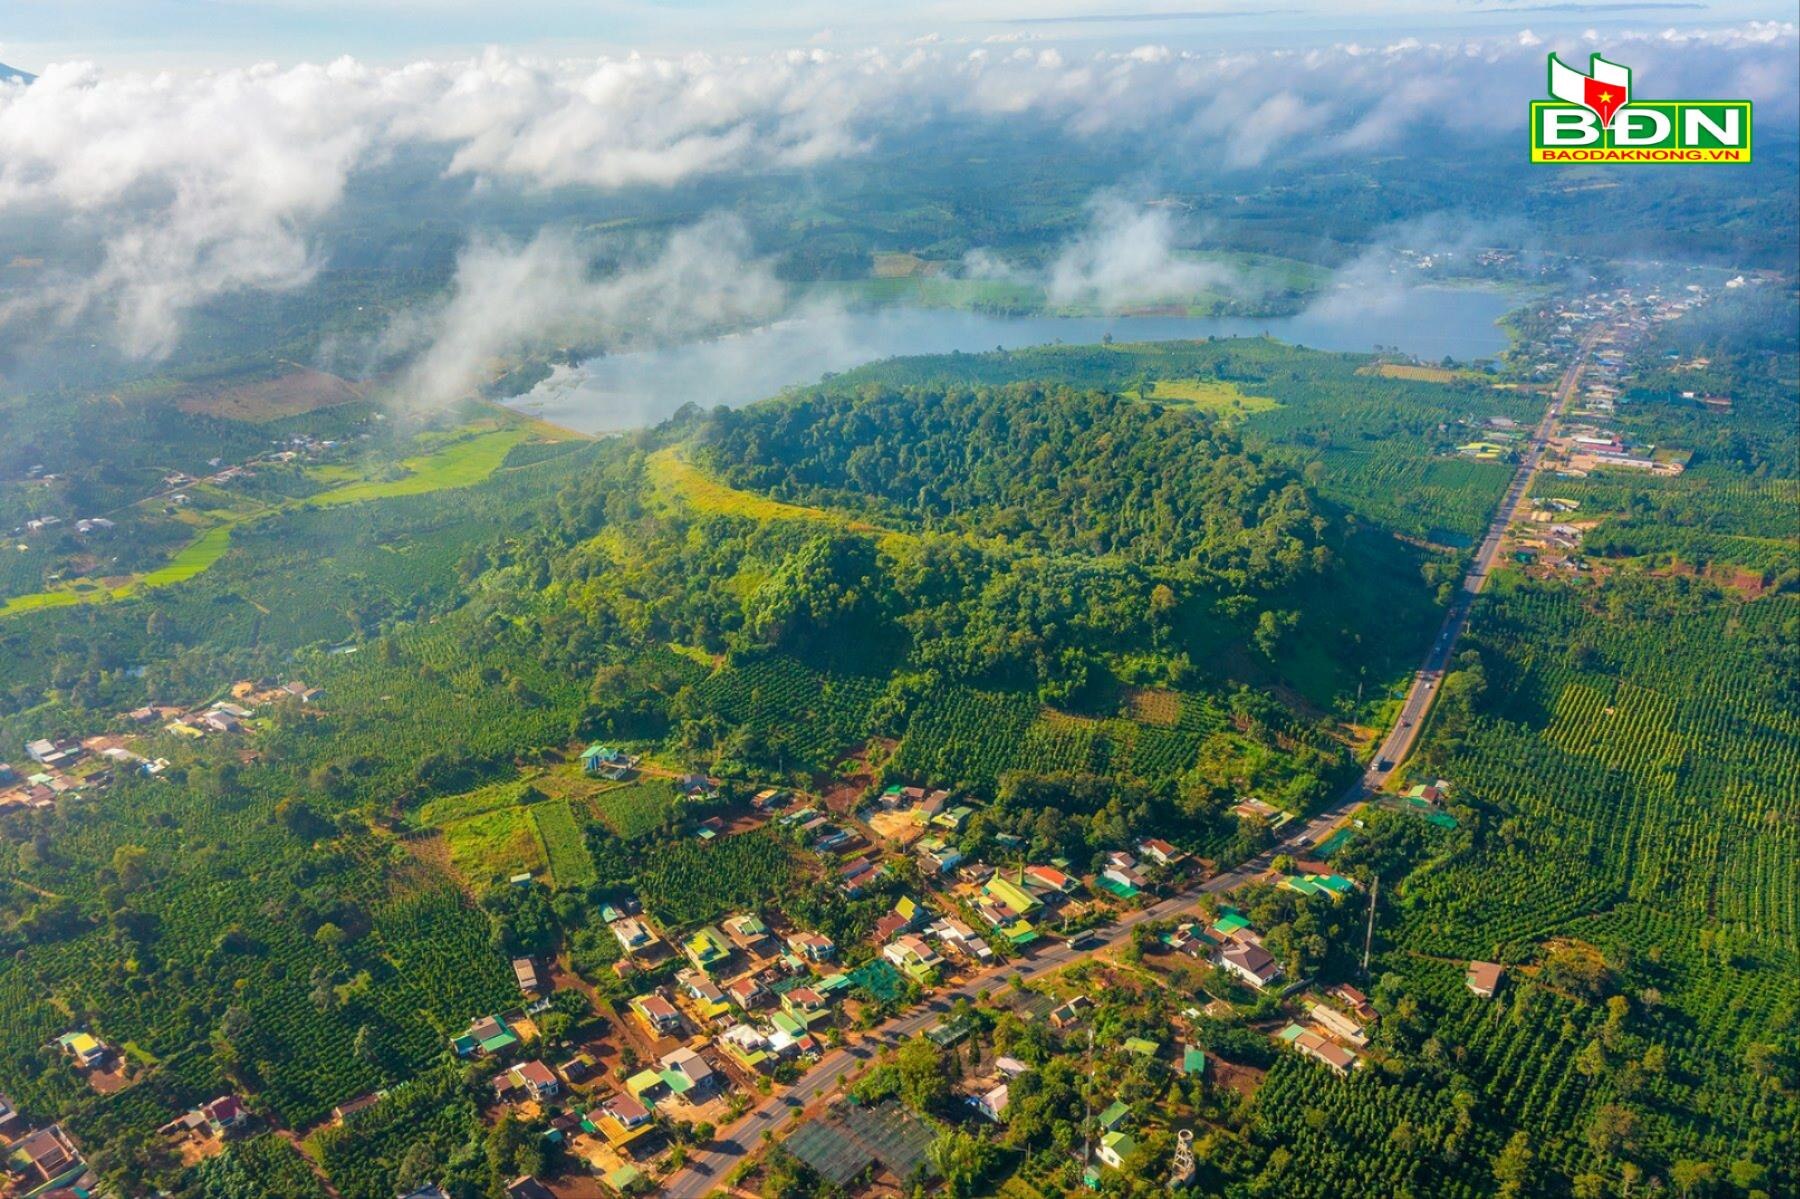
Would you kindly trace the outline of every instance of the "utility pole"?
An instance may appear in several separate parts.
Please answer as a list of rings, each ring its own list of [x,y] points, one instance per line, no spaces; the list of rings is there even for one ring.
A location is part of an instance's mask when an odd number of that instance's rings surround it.
[[[1370,895],[1364,951],[1362,962],[1362,973],[1366,982],[1368,976],[1372,942],[1372,936],[1379,882],[1379,875],[1372,877]]]
[[[1083,1088],[1084,1102],[1084,1118],[1083,1122],[1084,1142],[1082,1161],[1084,1171],[1091,1165],[1091,1148],[1092,1114],[1091,1107],[1092,1053],[1094,1037],[1093,1027],[1090,1021],[1087,1033],[1087,1048],[1084,1074],[1091,1086]]]

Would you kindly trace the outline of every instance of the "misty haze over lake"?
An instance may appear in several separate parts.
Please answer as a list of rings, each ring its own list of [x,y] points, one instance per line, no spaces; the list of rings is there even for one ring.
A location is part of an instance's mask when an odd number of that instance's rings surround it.
[[[1348,289],[1330,293],[1300,314],[1283,317],[1221,317],[1125,316],[1103,317],[1010,316],[945,309],[899,307],[862,311],[806,309],[776,323],[729,336],[601,357],[556,370],[552,376],[508,403],[521,410],[582,432],[610,432],[658,423],[690,401],[705,407],[745,404],[868,362],[896,356],[1012,349],[1054,343],[1093,344],[1109,333],[1120,342],[1264,335],[1322,350],[1368,352],[1379,343],[1433,361],[1449,356],[1466,361],[1496,355],[1507,347],[1506,333],[1496,323],[1518,301],[1501,290],[1418,287],[1374,294]]]

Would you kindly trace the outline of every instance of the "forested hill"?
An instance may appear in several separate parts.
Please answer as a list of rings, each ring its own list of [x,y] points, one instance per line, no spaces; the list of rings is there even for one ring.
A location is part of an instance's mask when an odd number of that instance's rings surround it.
[[[815,390],[780,403],[715,414],[700,434],[704,462],[727,482],[796,503],[861,510],[884,523],[1004,538],[1019,550],[1114,556],[1134,562],[1196,565],[1255,591],[1284,586],[1326,565],[1325,519],[1297,475],[1249,453],[1231,432],[1193,412],[1060,386],[1023,383],[1000,387],[868,386],[849,391]]]

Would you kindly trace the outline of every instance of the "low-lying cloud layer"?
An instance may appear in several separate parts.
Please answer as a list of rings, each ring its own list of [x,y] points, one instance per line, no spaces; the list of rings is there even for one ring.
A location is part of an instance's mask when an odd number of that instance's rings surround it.
[[[996,279],[1041,289],[1051,304],[1112,311],[1131,306],[1190,299],[1208,291],[1231,288],[1231,272],[1219,264],[1181,255],[1181,246],[1191,241],[1191,234],[1167,207],[1143,205],[1110,191],[1091,198],[1086,225],[1058,247],[1052,260],[1041,270],[1022,269],[985,248],[970,252],[963,262],[964,273],[977,278]]]
[[[1091,305],[1112,310],[1126,304],[1186,299],[1225,282],[1228,272],[1213,264],[1184,259],[1176,256],[1177,227],[1167,209],[1142,208],[1116,196],[1104,196],[1093,202],[1089,227],[1060,251],[1047,274],[1046,291],[1052,303]]]
[[[282,69],[266,66],[193,75],[103,74],[83,63],[46,67],[34,84],[0,83],[0,217],[37,213],[63,222],[75,241],[98,247],[97,259],[0,312],[0,324],[24,311],[110,315],[127,352],[148,358],[169,352],[192,308],[233,292],[297,287],[318,268],[317,227],[338,206],[353,175],[412,147],[446,151],[450,177],[529,188],[670,185],[704,175],[813,164],[861,152],[897,126],[943,116],[1047,119],[1082,137],[1154,132],[1169,151],[1243,168],[1281,157],[1366,152],[1427,128],[1497,132],[1518,127],[1525,100],[1540,93],[1545,47],[1529,33],[1499,40],[1336,47],[1305,52],[1189,53],[1158,46],[1074,57],[1054,49],[961,50],[939,45],[850,53],[812,49],[756,57],[691,56],[547,60],[492,51],[473,59],[379,69],[348,60]],[[1792,122],[1795,108],[1795,26],[1756,23],[1738,29],[1608,36],[1607,52],[1631,62],[1646,94],[1753,98],[1761,121]],[[1074,268],[1067,286],[1101,291],[1109,285],[1094,264]],[[1573,58],[1590,45],[1558,47]]]
[[[527,353],[596,344],[651,344],[772,317],[781,309],[785,291],[766,262],[753,259],[742,223],[726,216],[714,216],[673,234],[653,259],[596,278],[588,251],[567,232],[547,229],[523,247],[485,239],[474,243],[460,256],[450,297],[437,309],[407,316],[388,331],[387,350],[410,354],[412,362],[399,393],[406,403],[432,407],[464,396],[491,374],[496,363]]]

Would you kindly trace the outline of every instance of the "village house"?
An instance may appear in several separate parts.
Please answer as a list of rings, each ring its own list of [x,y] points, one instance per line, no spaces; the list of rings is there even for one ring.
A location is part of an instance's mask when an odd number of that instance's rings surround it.
[[[534,959],[530,957],[513,958],[511,963],[516,982],[522,994],[528,997],[547,994],[548,989]]]
[[[1047,865],[1031,865],[1024,868],[1025,885],[1034,895],[1047,902],[1054,903],[1074,892],[1078,885],[1075,879],[1063,871]]]
[[[783,1010],[806,1025],[828,1014],[829,1002],[823,994],[814,987],[802,985],[791,989],[782,994],[781,1003]]]
[[[1132,855],[1122,851],[1112,851],[1107,854],[1100,873],[1100,886],[1128,898],[1151,885],[1139,869],[1137,859]]]
[[[1192,958],[1203,960],[1210,958],[1219,948],[1220,942],[1209,934],[1192,923],[1186,923],[1163,935],[1162,941],[1171,950]]]
[[[975,1095],[969,1096],[966,1102],[985,1118],[996,1124],[1004,1123],[1006,1110],[1010,1102],[1010,1088],[1008,1083],[1001,1082]]]
[[[723,934],[717,929],[709,925],[696,930],[683,944],[684,952],[696,968],[709,972],[722,966],[730,957],[732,951]]]
[[[700,1054],[690,1048],[683,1047],[666,1054],[660,1061],[660,1075],[675,1095],[691,1099],[698,1099],[717,1088],[719,1076]]]
[[[560,1092],[560,1084],[555,1075],[543,1062],[533,1059],[516,1064],[501,1072],[492,1082],[497,1098],[506,1099],[518,1094],[540,1102],[553,1097]]]
[[[71,765],[82,756],[83,750],[79,742],[73,739],[52,740],[48,739],[37,739],[28,743],[26,749],[28,756],[45,768],[59,768]]]
[[[719,798],[719,785],[718,781],[702,774],[688,774],[675,779],[675,789],[685,799],[695,802],[711,801]]]
[[[656,944],[656,938],[643,920],[635,917],[622,917],[609,925],[615,938],[626,953],[634,955],[642,952]]]
[[[1309,1013],[1314,1022],[1330,1034],[1358,1047],[1365,1045],[1368,1039],[1363,1027],[1351,1018],[1324,1004],[1315,1003],[1310,1006]]]
[[[935,952],[924,939],[914,934],[907,934],[898,938],[883,948],[883,957],[917,981],[924,982],[932,972],[943,965],[943,958]]]
[[[1365,1025],[1374,1023],[1378,1018],[1378,1014],[1365,994],[1351,984],[1340,984],[1329,989],[1328,994],[1350,1007],[1356,1018]]]
[[[611,1149],[625,1158],[634,1158],[654,1140],[655,1129],[651,1109],[641,1101],[629,1095],[614,1095],[587,1113],[581,1121],[581,1128],[605,1139]]]
[[[677,980],[692,1001],[695,1010],[701,1019],[709,1022],[719,1020],[728,1015],[730,1010],[723,991],[702,972],[695,970],[678,972]]]
[[[519,1045],[519,1039],[507,1022],[499,1015],[489,1015],[473,1020],[465,1033],[453,1040],[452,1045],[458,1057],[465,1057],[473,1055],[492,1056],[506,1052]]]
[[[978,886],[984,883],[996,873],[993,866],[978,860],[966,860],[956,867],[955,874],[959,882],[974,886]]]
[[[1341,1076],[1345,1075],[1359,1064],[1359,1059],[1347,1050],[1315,1032],[1304,1029],[1296,1024],[1289,1024],[1277,1037],[1299,1052],[1320,1062]]]
[[[514,1179],[507,1184],[506,1189],[507,1199],[556,1199],[555,1195],[542,1183],[532,1176],[526,1175]]]
[[[751,1011],[765,1004],[770,994],[769,990],[755,976],[746,976],[730,983],[725,990],[727,997],[740,1008],[746,1011]]]
[[[350,1100],[333,1108],[332,1113],[333,1121],[340,1126],[350,1123],[356,1116],[378,1104],[387,1094],[386,1090],[379,1090]]]
[[[1466,972],[1465,983],[1469,990],[1478,997],[1491,998],[1497,993],[1503,977],[1504,969],[1500,964],[1478,961],[1471,961]]]
[[[722,922],[723,931],[734,946],[745,953],[760,956],[768,956],[775,950],[775,944],[768,927],[759,916],[752,913],[733,916]]]
[[[1138,854],[1165,867],[1187,857],[1182,851],[1167,841],[1155,838],[1150,838],[1141,842],[1138,847]]]
[[[59,1046],[73,1061],[78,1068],[89,1069],[102,1065],[111,1054],[111,1049],[102,1041],[85,1031],[75,1031],[59,1037],[57,1042]]]
[[[232,1132],[245,1126],[249,1121],[249,1112],[235,1095],[227,1094],[218,1097],[201,1106],[199,1113],[213,1134],[222,1138]]]
[[[788,792],[772,788],[767,788],[758,792],[751,800],[751,806],[754,811],[764,813],[775,811],[784,805],[789,797]]]
[[[866,857],[859,856],[838,868],[839,887],[849,899],[859,898],[886,873],[884,866]]]
[[[1116,1130],[1104,1134],[1097,1152],[1098,1158],[1107,1165],[1114,1168],[1122,1168],[1124,1162],[1137,1148],[1135,1140],[1127,1133],[1121,1130]]]
[[[679,1011],[669,999],[661,994],[655,992],[633,998],[630,1003],[631,1009],[652,1035],[667,1035],[680,1032],[682,1025]]]
[[[949,874],[964,860],[963,852],[940,836],[931,836],[921,840],[914,849],[926,874]]]
[[[953,917],[946,917],[933,924],[928,931],[954,950],[979,962],[989,962],[993,957],[992,948],[966,923]]]
[[[1232,944],[1220,952],[1218,964],[1260,991],[1282,974],[1281,967],[1269,953],[1258,944]]]
[[[599,744],[594,744],[587,747],[580,756],[584,772],[589,775],[616,781],[626,778],[635,766],[637,760],[621,751]]]
[[[905,932],[909,932],[916,926],[920,916],[919,908],[915,901],[908,896],[902,896],[896,903],[894,909],[884,915],[877,920],[874,932],[874,940],[879,944],[885,943]]]
[[[82,1160],[74,1144],[58,1125],[51,1125],[24,1136],[11,1147],[11,1158],[21,1162],[44,1185],[82,1169]]]
[[[1084,995],[1077,995],[1051,1010],[1047,1018],[1051,1026],[1059,1031],[1073,1027],[1081,1022],[1092,1008],[1092,1001]]]
[[[788,936],[787,941],[788,948],[802,959],[812,962],[828,962],[836,957],[836,946],[830,938],[815,932],[802,932]]]

